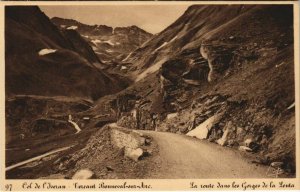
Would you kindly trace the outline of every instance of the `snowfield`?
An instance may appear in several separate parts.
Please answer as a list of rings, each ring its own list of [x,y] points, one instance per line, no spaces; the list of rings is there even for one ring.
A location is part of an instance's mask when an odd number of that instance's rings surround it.
[[[159,70],[164,62],[166,62],[168,58],[164,58],[153,65],[137,76],[136,80],[134,81],[137,82],[144,78],[150,74],[151,74]]]
[[[168,44],[168,42],[164,42],[161,46],[154,50],[154,52],[158,51],[159,50]]]
[[[47,49],[43,49],[38,52],[39,55],[41,56],[49,54],[54,53],[58,50],[54,49],[49,49],[45,48]]]
[[[66,29],[70,30],[75,30],[79,27],[75,26],[71,26]]]
[[[178,36],[177,35],[171,39],[170,42],[170,43],[176,40]]]
[[[92,43],[97,44],[97,43],[101,43],[101,41],[97,39],[93,40],[92,39]]]
[[[110,44],[108,45],[114,46],[115,45],[111,40],[103,41],[102,41],[98,39],[94,39],[93,41],[92,39],[92,43],[96,44],[105,43]]]
[[[176,36],[172,38],[169,42],[165,42],[160,46],[154,50],[154,52],[158,51],[170,43],[176,40],[178,36]]]

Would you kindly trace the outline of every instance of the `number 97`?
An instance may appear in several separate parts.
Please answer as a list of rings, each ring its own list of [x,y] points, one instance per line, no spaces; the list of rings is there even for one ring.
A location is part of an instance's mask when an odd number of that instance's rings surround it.
[[[5,187],[5,191],[12,191],[12,184],[6,184]]]

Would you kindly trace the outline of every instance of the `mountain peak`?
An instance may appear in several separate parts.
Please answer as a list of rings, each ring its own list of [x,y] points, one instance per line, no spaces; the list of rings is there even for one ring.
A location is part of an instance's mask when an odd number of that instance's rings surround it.
[[[87,25],[72,19],[65,19],[57,17],[53,17],[52,22],[59,28],[63,30],[66,29],[70,30],[71,29],[75,30],[88,41],[100,59],[103,63],[108,63],[116,61],[120,61],[127,57],[129,54],[135,50],[145,42],[149,40],[153,35],[135,25],[124,27],[115,27],[115,28],[105,25]]]

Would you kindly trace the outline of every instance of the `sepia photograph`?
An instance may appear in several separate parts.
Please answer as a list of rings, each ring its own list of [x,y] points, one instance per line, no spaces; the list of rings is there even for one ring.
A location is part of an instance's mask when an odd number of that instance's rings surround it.
[[[132,4],[58,5],[4,5],[5,93],[5,137],[5,179],[59,180],[100,179],[244,179],[274,178],[295,179],[297,166],[296,159],[296,102],[295,79],[295,49],[294,4],[199,4],[191,2],[180,4]]]

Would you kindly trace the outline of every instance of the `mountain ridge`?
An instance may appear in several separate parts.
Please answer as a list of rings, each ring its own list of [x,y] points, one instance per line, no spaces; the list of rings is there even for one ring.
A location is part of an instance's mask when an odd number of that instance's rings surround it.
[[[97,28],[97,27],[101,28],[101,27],[109,29],[113,29],[110,31],[112,32],[116,29],[137,29],[145,33],[148,33],[150,35],[154,35],[149,32],[146,31],[146,30],[139,27],[135,25],[131,25],[122,27],[116,26],[117,27],[112,27],[107,25],[99,24],[89,25],[91,24],[85,24],[74,19],[70,19],[58,17],[52,17],[51,20],[53,23],[57,25],[57,26],[61,24],[63,25],[65,24],[70,26],[78,24],[84,26],[92,28]]]
[[[73,19],[65,19],[57,17],[53,17],[51,20],[57,27],[63,30],[71,29],[75,30],[85,38],[93,48],[96,53],[102,62],[110,64],[119,63],[125,58],[133,51],[154,36],[150,33],[134,25],[126,27],[115,27],[115,28],[105,25],[90,25],[82,23]]]

